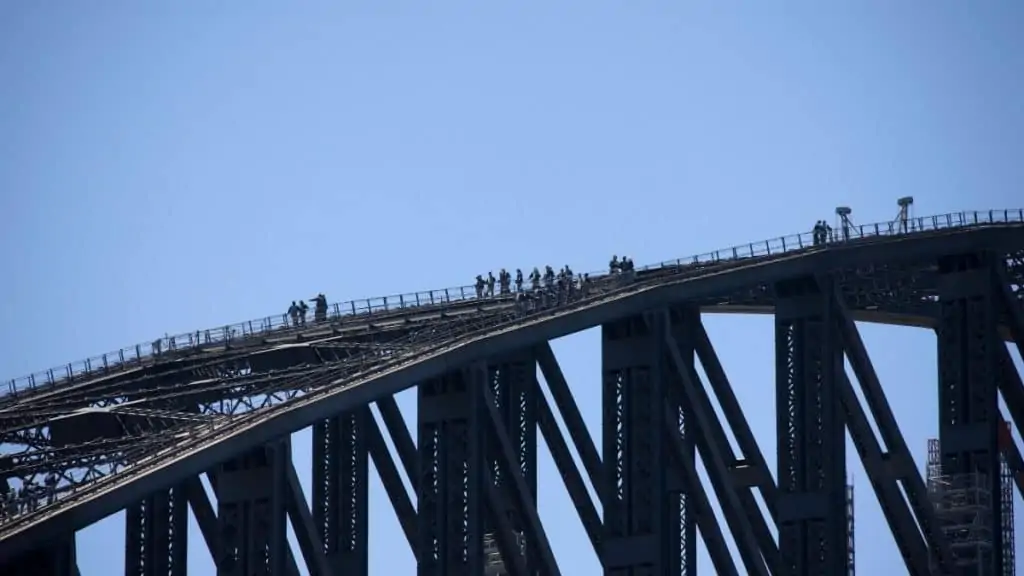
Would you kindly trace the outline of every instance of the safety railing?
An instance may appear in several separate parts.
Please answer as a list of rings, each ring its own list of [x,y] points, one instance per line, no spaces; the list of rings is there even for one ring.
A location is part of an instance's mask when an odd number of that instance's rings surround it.
[[[14,399],[20,391],[54,387],[133,368],[163,360],[179,358],[183,355],[221,347],[234,342],[278,336],[328,324],[336,326],[355,321],[374,320],[379,317],[407,314],[411,311],[428,311],[480,300],[473,284],[433,290],[354,300],[329,304],[326,320],[295,323],[287,312],[223,326],[160,338],[10,380],[4,390],[0,390],[0,398]],[[884,237],[964,227],[1024,222],[1024,209],[961,212],[865,225],[834,228],[825,242],[825,246],[873,237]],[[780,255],[816,246],[813,232],[804,232],[751,243],[636,268],[638,272],[671,266],[687,266]],[[606,271],[589,273],[595,279],[605,275]],[[313,319],[312,306],[308,318]]]

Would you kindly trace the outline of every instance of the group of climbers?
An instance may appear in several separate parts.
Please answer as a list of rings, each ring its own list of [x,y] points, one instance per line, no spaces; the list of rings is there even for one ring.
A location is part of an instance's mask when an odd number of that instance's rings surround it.
[[[575,275],[567,264],[557,274],[551,266],[545,266],[543,274],[537,266],[529,273],[530,290],[535,292],[543,290],[570,290],[574,288],[579,288],[589,280],[589,274]],[[488,298],[495,296],[495,287],[497,283],[499,295],[519,294],[524,293],[524,277],[521,269],[516,269],[515,276],[502,268],[496,278],[492,272],[488,272],[486,279],[483,275],[476,275],[474,285],[477,298]]]
[[[298,327],[305,326],[309,307],[304,300],[293,301],[286,312],[291,319],[292,327]],[[314,298],[308,301],[314,303],[314,321],[318,323],[327,321],[328,309],[326,296],[321,292]]]
[[[17,514],[35,511],[43,500],[47,504],[51,504],[56,500],[59,476],[51,471],[45,477],[41,485],[31,480],[26,481],[20,486],[12,489],[6,481],[0,482],[0,525],[6,519]]]
[[[824,220],[818,220],[815,225],[812,232],[813,244],[815,246],[826,244],[832,236],[832,227]]]
[[[631,273],[635,271],[634,263],[631,258],[624,256],[620,259],[617,255],[613,255],[609,265],[609,270],[610,274]]]

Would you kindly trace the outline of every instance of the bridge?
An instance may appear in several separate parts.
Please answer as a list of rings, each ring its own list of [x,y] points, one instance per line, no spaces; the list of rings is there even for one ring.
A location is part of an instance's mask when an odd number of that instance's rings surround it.
[[[158,339],[6,382],[0,397],[0,575],[76,575],[75,532],[125,509],[127,574],[185,575],[188,509],[192,510],[220,575],[265,574],[367,575],[368,463],[373,461],[421,575],[573,573],[558,563],[536,508],[538,431],[546,444],[606,575],[695,574],[698,533],[718,574],[793,575],[854,574],[853,522],[846,460],[860,457],[909,574],[1014,574],[1013,490],[1024,490],[1024,461],[1015,440],[1024,425],[1024,388],[1010,351],[1024,348],[1024,210],[989,210],[845,228],[819,243],[807,232],[615,273],[591,273],[588,281],[481,294],[471,286],[331,304],[326,317],[297,322],[285,314]],[[937,336],[939,413],[926,476],[919,473],[859,333],[858,321],[933,329]],[[777,438],[755,438],[700,318],[715,313],[772,314],[775,326]],[[588,433],[549,340],[601,326],[602,422],[599,442]],[[291,458],[290,433],[313,427],[313,497],[307,501]],[[393,395],[417,388],[417,430],[406,425]],[[775,441],[778,473],[772,474],[760,446]],[[290,521],[299,549],[293,550],[285,533]],[[204,474],[216,496],[213,504],[200,480]],[[710,483],[702,483],[696,465],[698,454]],[[857,453],[845,454],[847,432]],[[552,401],[541,392],[540,372]],[[369,410],[377,405],[383,427]]]

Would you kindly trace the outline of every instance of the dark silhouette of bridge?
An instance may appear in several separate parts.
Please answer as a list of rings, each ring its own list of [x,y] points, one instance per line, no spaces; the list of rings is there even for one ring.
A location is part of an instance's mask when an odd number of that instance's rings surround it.
[[[1010,430],[1024,427],[1024,387],[1006,344],[1024,349],[1024,211],[1003,210],[960,213],[848,228],[816,243],[808,232],[617,273],[590,274],[590,281],[480,297],[472,286],[332,304],[326,319],[295,324],[286,314],[165,338],[8,382],[1,398],[0,575],[76,575],[75,532],[109,515],[126,509],[126,574],[186,574],[187,512],[191,506],[220,575],[295,575],[300,562],[317,575],[367,575],[367,462],[373,461],[422,575],[561,574],[535,506],[537,431],[543,436],[606,575],[695,574],[698,529],[717,574],[792,575],[853,574],[853,533],[845,437],[848,432],[910,574],[1013,574],[1013,485],[1024,491],[1024,462]],[[858,320],[921,327],[937,332],[939,413],[927,478],[918,472],[858,331]],[[777,474],[772,475],[700,319],[708,312],[774,314],[776,352]],[[595,326],[601,326],[602,424],[599,446],[589,434],[548,341]],[[313,493],[309,507],[290,457],[290,433],[313,427]],[[416,386],[417,430],[408,430],[393,395]],[[710,484],[701,483],[694,460],[699,452]],[[217,499],[213,505],[199,479],[205,473]],[[290,520],[299,548],[292,550],[285,535]],[[540,391],[539,368],[553,402]],[[593,484],[602,513],[584,485]],[[726,530],[735,544],[735,556],[726,548]],[[378,405],[383,429],[368,408]]]

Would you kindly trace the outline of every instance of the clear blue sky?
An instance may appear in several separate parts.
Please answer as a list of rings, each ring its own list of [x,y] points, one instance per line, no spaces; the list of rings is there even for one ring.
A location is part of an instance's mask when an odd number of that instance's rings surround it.
[[[0,8],[0,215],[0,375],[13,376],[173,333],[284,311],[290,301],[324,291],[332,301],[468,283],[475,274],[504,267],[571,264],[576,270],[602,268],[612,253],[626,253],[642,264],[806,229],[844,203],[863,223],[894,217],[896,197],[914,194],[919,214],[1024,205],[1024,106],[1023,6],[1014,2],[561,2],[132,2],[111,0],[85,3],[6,2]],[[923,465],[926,439],[936,432],[934,336],[911,329],[864,327],[864,335],[908,441]],[[770,318],[711,318],[708,327],[770,462],[774,457],[773,358]],[[540,512],[564,574],[596,574],[598,565],[553,466],[541,448]],[[852,451],[850,469],[857,484],[858,562],[863,573],[888,574],[900,561],[870,487]],[[593,433],[600,424],[597,332],[591,331],[554,343]],[[372,572],[379,575],[412,573],[412,561],[377,480],[372,488]],[[119,515],[87,530],[79,538],[79,556],[84,575],[120,573],[123,524]],[[191,533],[191,574],[214,573],[198,532]],[[309,492],[309,434],[295,436],[296,461]],[[410,418],[413,405],[408,393],[400,398]]]

